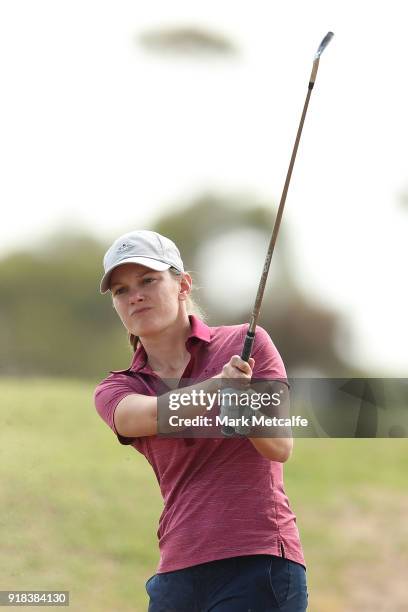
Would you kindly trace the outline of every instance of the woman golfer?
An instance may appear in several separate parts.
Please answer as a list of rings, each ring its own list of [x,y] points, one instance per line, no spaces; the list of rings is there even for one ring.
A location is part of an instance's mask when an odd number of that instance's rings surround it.
[[[105,254],[101,293],[111,291],[114,308],[128,332],[135,353],[129,369],[113,372],[98,385],[95,392],[96,409],[122,444],[129,444],[145,456],[155,472],[164,501],[158,532],[160,559],[156,574],[147,581],[146,589],[150,598],[149,612],[265,612],[269,611],[300,612],[307,609],[307,592],[304,560],[295,518],[284,491],[282,465],[292,453],[292,438],[206,437],[165,437],[158,434],[158,402],[171,395],[190,397],[193,387],[214,394],[222,378],[243,387],[248,386],[252,376],[259,379],[285,379],[286,375],[282,360],[267,333],[261,328],[257,328],[252,358],[246,364],[239,356],[247,329],[246,325],[209,327],[191,312],[192,277],[185,272],[179,251],[172,241],[154,232],[143,230],[129,233],[117,239]],[[208,415],[208,406],[184,403],[173,414],[180,418]]]

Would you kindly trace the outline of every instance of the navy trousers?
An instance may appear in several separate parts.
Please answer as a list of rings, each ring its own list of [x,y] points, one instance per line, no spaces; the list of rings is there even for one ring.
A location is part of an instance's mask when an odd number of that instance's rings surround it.
[[[278,610],[282,612],[304,612],[307,607],[307,598],[306,571],[302,565],[284,558],[271,555],[253,555],[224,559],[198,565],[184,569],[154,575],[146,582],[146,589],[150,599],[148,612],[266,612]]]

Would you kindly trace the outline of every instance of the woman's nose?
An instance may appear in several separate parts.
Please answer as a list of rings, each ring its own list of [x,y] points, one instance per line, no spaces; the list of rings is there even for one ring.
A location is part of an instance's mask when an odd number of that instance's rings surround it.
[[[133,303],[138,302],[140,302],[144,300],[144,296],[143,292],[141,288],[134,288],[129,291],[129,301]]]

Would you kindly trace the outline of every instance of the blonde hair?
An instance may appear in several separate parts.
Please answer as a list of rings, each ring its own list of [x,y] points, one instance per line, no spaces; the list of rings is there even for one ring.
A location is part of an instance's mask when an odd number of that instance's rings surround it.
[[[186,302],[187,314],[190,315],[195,315],[201,319],[205,319],[205,315],[200,306],[191,295],[187,296]],[[139,342],[139,337],[129,332],[128,333],[128,339],[134,353],[137,350]],[[169,271],[173,276],[180,278],[183,276],[183,273],[176,269],[170,266]],[[192,274],[189,272],[190,276]]]

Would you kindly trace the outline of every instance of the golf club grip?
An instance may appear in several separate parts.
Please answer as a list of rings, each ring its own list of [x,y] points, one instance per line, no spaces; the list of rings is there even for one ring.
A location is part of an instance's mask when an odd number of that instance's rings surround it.
[[[241,359],[244,361],[248,362],[251,355],[253,344],[255,337],[255,333],[251,332],[247,332],[247,333],[241,355]]]

